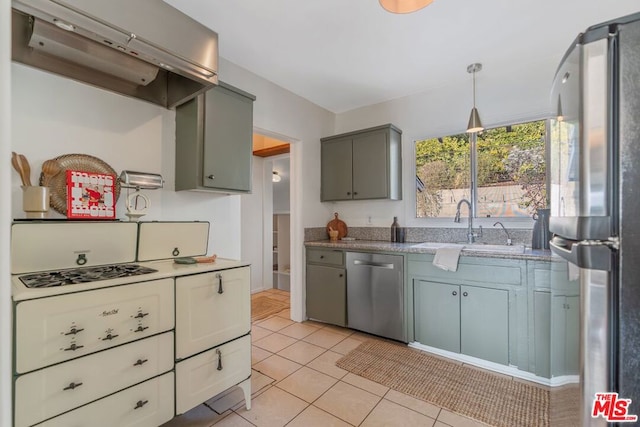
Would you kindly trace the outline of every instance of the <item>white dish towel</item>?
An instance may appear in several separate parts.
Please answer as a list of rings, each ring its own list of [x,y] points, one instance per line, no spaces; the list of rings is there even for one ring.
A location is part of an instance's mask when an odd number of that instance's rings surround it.
[[[433,265],[441,269],[448,271],[457,271],[460,253],[464,246],[459,246],[448,246],[442,247],[437,249],[435,256],[433,260]]]

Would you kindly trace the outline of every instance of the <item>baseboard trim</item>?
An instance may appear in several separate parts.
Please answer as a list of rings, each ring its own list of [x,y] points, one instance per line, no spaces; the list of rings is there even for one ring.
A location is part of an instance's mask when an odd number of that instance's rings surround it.
[[[515,377],[550,387],[556,387],[579,382],[579,376],[575,375],[569,375],[554,377],[550,379],[538,376],[532,373],[521,370],[514,366],[504,365],[497,363],[462,354],[452,352],[432,347],[416,342],[412,342],[407,345],[413,348],[440,356],[482,368],[498,373]]]

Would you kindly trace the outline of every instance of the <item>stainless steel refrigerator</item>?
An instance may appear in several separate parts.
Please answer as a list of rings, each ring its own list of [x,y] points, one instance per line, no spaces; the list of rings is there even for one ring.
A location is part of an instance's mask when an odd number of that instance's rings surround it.
[[[565,55],[558,69],[552,90],[551,103],[556,113],[550,124],[550,193],[551,207],[550,230],[554,235],[550,249],[569,263],[569,269],[580,282],[580,426],[608,425],[606,420],[623,423],[622,411],[607,411],[605,403],[600,402],[596,411],[597,417],[593,417],[595,393],[617,392],[620,399],[632,399],[625,413],[640,415],[640,13],[593,26],[579,35]]]

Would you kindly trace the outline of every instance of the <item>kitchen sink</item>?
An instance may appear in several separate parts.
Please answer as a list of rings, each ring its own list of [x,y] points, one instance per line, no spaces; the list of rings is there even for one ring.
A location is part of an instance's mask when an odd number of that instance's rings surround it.
[[[508,245],[488,244],[476,243],[474,244],[464,244],[463,251],[488,252],[509,253],[520,254],[524,253],[525,248],[524,245]]]
[[[420,248],[437,250],[438,248],[445,247],[462,247],[462,251],[475,252],[509,253],[518,254],[523,254],[525,249],[524,245],[501,245],[495,244],[473,243],[474,244],[463,243],[427,242],[417,244],[411,246],[414,248]]]

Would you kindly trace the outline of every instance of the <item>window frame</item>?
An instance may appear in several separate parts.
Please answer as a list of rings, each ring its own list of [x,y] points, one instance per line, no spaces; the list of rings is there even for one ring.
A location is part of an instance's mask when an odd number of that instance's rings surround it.
[[[417,217],[417,202],[415,178],[417,174],[416,156],[417,152],[417,142],[434,138],[465,133],[465,131],[454,131],[452,132],[441,132],[437,135],[433,135],[422,138],[414,138],[411,147],[411,166],[410,170],[412,178],[411,180],[412,186],[408,200],[411,204],[411,215],[407,220],[407,224],[414,227],[453,228],[460,228],[467,227],[468,214],[464,206],[460,223],[453,222],[453,217],[440,218],[430,217]],[[475,149],[471,152],[470,159],[471,188],[470,188],[473,217],[474,226],[492,227],[495,222],[499,221],[509,228],[532,228],[535,221],[530,217],[477,217],[477,165],[477,133],[469,134],[470,145]],[[549,129],[551,116],[547,114],[522,117],[485,127],[486,130],[508,126],[515,126],[521,124],[538,121],[545,121],[545,162],[549,157]],[[546,189],[550,188],[549,172],[547,168],[546,179]]]

